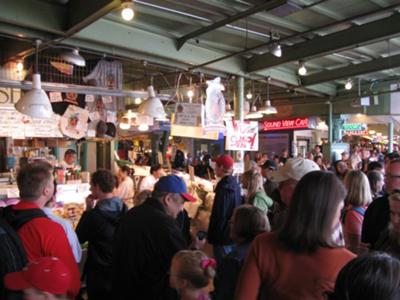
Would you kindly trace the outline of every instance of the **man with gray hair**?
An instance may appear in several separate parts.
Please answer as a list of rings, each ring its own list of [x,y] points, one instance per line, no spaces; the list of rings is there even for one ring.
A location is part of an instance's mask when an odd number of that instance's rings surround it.
[[[400,259],[400,191],[397,190],[389,196],[390,220],[389,224],[387,229],[381,233],[379,239],[373,247],[374,251],[375,250],[386,252]]]
[[[176,217],[183,209],[185,201],[193,202],[197,200],[187,193],[186,185],[182,179],[174,175],[169,175],[160,178],[156,184],[151,197],[141,205],[130,210],[121,220],[115,235],[113,258],[113,292],[116,299],[147,299],[151,300],[166,299],[177,299],[176,292],[169,287],[169,278],[168,273],[173,255],[180,250],[188,247],[176,223]]]

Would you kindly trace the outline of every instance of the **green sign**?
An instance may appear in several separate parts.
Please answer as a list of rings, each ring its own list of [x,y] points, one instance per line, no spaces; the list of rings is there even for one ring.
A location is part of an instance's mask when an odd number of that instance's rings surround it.
[[[367,125],[363,123],[352,123],[348,124],[343,124],[342,129],[344,131],[366,131],[367,129]]]

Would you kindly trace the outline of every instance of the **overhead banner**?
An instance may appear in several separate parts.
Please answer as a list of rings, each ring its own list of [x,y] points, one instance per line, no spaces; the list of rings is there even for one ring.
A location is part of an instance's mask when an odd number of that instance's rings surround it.
[[[239,151],[237,150],[250,151],[258,151],[259,140],[258,131],[258,122],[254,121],[239,121],[231,120],[226,122],[226,142],[225,149]]]

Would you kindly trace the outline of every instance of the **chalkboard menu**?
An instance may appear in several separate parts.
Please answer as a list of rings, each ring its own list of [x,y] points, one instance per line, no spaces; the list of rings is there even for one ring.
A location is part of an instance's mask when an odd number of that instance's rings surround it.
[[[16,111],[14,107],[0,107],[0,137],[11,137],[15,139],[23,139],[26,137],[43,137],[54,138],[63,137],[62,133],[60,132],[59,125],[60,116],[55,114],[54,114],[52,118],[46,119],[33,119]]]

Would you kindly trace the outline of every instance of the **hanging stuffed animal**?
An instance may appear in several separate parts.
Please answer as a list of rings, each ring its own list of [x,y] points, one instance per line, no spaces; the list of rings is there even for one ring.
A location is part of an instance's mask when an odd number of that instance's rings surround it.
[[[205,123],[206,127],[224,127],[223,119],[225,111],[225,100],[222,91],[224,89],[221,83],[221,79],[218,77],[211,81],[207,81],[208,86],[206,91],[207,97],[205,104],[205,118],[206,122]]]

